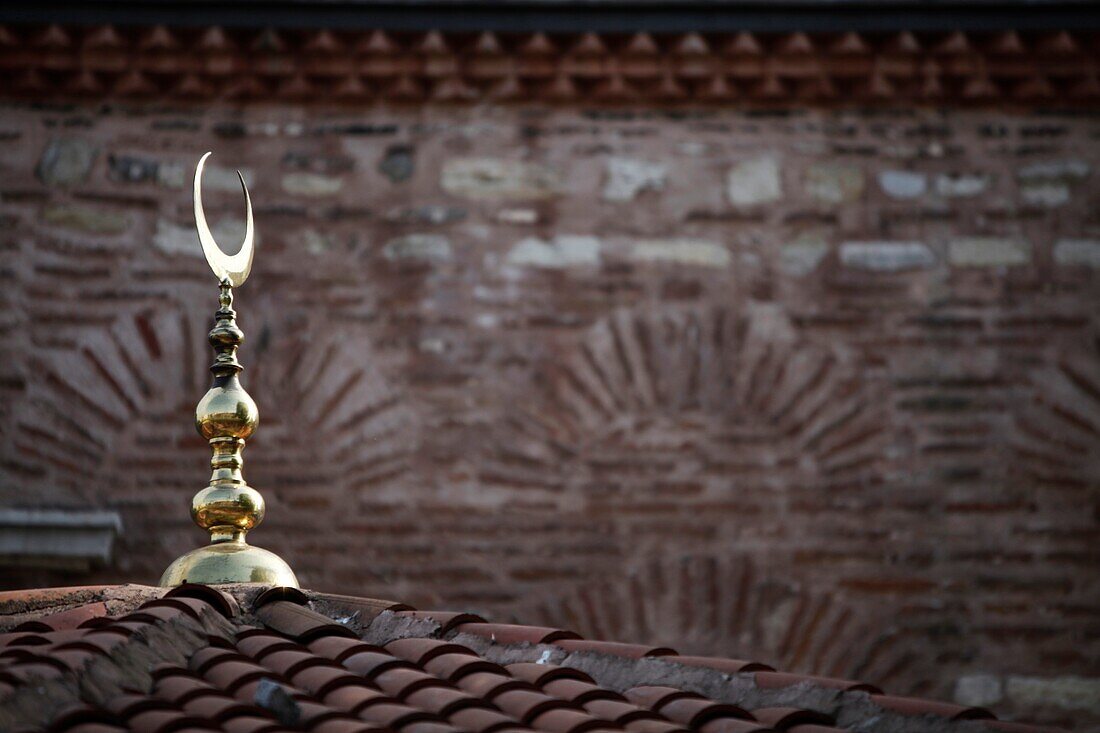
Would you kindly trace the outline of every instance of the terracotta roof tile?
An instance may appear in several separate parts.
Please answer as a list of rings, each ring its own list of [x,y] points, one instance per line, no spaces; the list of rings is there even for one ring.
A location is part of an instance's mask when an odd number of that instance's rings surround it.
[[[454,712],[448,716],[449,721],[457,728],[474,733],[497,733],[505,729],[518,728],[518,723],[514,719],[497,710],[486,708],[465,708]]]
[[[782,688],[802,684],[806,684],[844,691],[861,691],[873,693],[881,693],[881,690],[873,685],[856,681],[814,676],[776,672],[755,672],[754,677],[756,684],[764,688]]]
[[[545,692],[559,698],[581,705],[596,700],[624,700],[623,696],[617,692],[603,688],[593,683],[570,678],[554,679],[544,681],[541,686]]]
[[[61,729],[66,733],[126,733],[125,729],[121,727],[109,724],[101,723],[84,723],[74,726]]]
[[[174,597],[167,596],[163,598],[147,602],[140,607],[140,611],[156,614],[152,609],[167,609],[179,613],[185,613],[197,620],[201,618],[201,614],[214,606],[205,600],[191,597],[180,596]],[[160,614],[158,618],[170,618],[174,613],[170,615]]]
[[[461,625],[471,623],[485,623],[485,619],[474,614],[462,612],[440,611],[427,611],[407,610],[395,612],[398,616],[421,619],[429,619],[441,625],[441,634],[446,634]]]
[[[295,700],[299,714],[294,726],[307,730],[311,730],[320,723],[332,720],[349,719],[346,714],[322,703],[306,700]]]
[[[381,651],[361,651],[352,654],[341,660],[342,664],[354,672],[363,676],[368,680],[372,681],[379,675],[394,669],[414,669],[413,665],[407,661],[398,659]]]
[[[613,729],[618,727],[610,724],[609,722],[593,715],[567,708],[555,708],[538,715],[534,720],[532,726],[538,730],[547,731],[551,733],[588,733],[592,731]]]
[[[272,672],[254,663],[234,660],[228,660],[211,665],[203,674],[204,678],[212,684],[232,694],[249,682],[254,682],[266,677],[273,677]]]
[[[200,650],[194,653],[189,662],[189,669],[197,674],[201,675],[212,666],[218,663],[231,660],[245,661],[249,661],[247,657],[234,651],[222,648],[209,647]]]
[[[821,725],[830,726],[835,722],[829,716],[822,713],[804,709],[785,707],[752,709],[752,715],[755,719],[776,729],[785,730],[802,725]]]
[[[385,646],[385,650],[395,656],[406,660],[418,665],[422,665],[431,660],[444,654],[461,654],[476,656],[474,652],[467,647],[434,639],[416,638],[405,638],[390,642]]]
[[[465,676],[458,680],[457,685],[471,694],[490,700],[503,693],[514,690],[523,690],[533,688],[530,684],[504,674],[489,672],[478,672]]]
[[[361,721],[346,719],[334,719],[330,720],[326,720],[312,727],[313,733],[385,733],[385,729],[375,726],[370,725]]]
[[[99,724],[114,725],[118,723],[117,716],[101,708],[86,704],[77,704],[65,707],[52,722],[52,727],[58,730],[69,729],[78,725],[89,724]]]
[[[416,722],[405,726],[401,729],[401,733],[461,733],[453,727],[447,724],[431,722]]]
[[[366,623],[384,611],[407,611],[412,610],[411,606],[393,601],[324,593],[312,593],[311,600],[330,606],[335,610],[339,610],[344,616],[356,616],[359,623]]]
[[[200,696],[218,694],[216,689],[206,681],[184,674],[174,674],[162,677],[156,681],[153,691],[156,696],[176,705],[181,705]]]
[[[322,637],[309,643],[308,647],[316,653],[337,662],[341,662],[354,654],[365,652],[383,653],[382,649],[357,640],[341,637]]]
[[[990,712],[981,708],[964,706],[948,703],[915,698],[876,694],[871,696],[872,700],[880,706],[905,715],[925,715],[930,714],[957,720],[987,719],[994,717]]]
[[[239,639],[236,646],[240,653],[255,660],[261,660],[265,656],[275,652],[302,649],[302,646],[283,637],[267,633],[257,633]],[[338,637],[325,637],[345,641],[354,646],[356,642],[352,640]]]
[[[632,731],[636,733],[681,733],[688,730],[682,726],[665,720],[637,720],[626,723],[624,727],[627,731]]]
[[[275,651],[262,657],[262,666],[274,671],[286,679],[290,679],[300,672],[311,667],[324,666],[332,666],[331,661],[305,650],[295,649],[286,649]]]
[[[232,595],[223,591],[204,585],[186,583],[169,591],[163,598],[197,599],[205,602],[227,618],[234,618],[240,615],[240,608],[238,603]]]
[[[199,718],[217,721],[219,723],[235,717],[252,716],[263,712],[255,706],[246,704],[229,697],[220,695],[206,695],[192,699],[181,706],[186,713]]]
[[[363,709],[358,713],[358,717],[389,727],[400,728],[413,723],[426,721],[431,722],[436,720],[436,716],[430,713],[416,709],[406,705],[395,703],[380,703],[375,705],[371,705]]]
[[[355,634],[350,629],[319,613],[291,601],[277,600],[256,609],[255,613],[268,627],[304,643],[325,636],[340,636],[355,638]]]
[[[404,697],[405,702],[411,706],[428,711],[441,717],[446,718],[463,709],[473,707],[485,707],[486,703],[482,700],[457,689],[445,687],[434,686],[424,688],[409,694]]]
[[[571,652],[593,652],[627,657],[637,659],[644,657],[677,655],[676,651],[670,648],[614,642],[577,639],[554,639],[553,644]]]
[[[385,703],[392,704],[397,703],[393,698],[377,690],[359,685],[353,685],[336,687],[320,696],[326,704],[353,715],[357,715],[370,706]]]
[[[753,716],[741,708],[734,705],[714,702],[706,699],[696,698],[681,698],[674,700],[668,701],[661,705],[659,711],[664,717],[694,729],[699,728],[709,721],[721,718],[735,718],[752,720]]]
[[[550,643],[565,639],[580,639],[581,637],[573,632],[553,628],[491,623],[465,623],[456,627],[456,632],[473,634],[487,638],[499,644],[529,643],[534,644],[543,644]]]
[[[767,671],[775,671],[772,667],[758,662],[742,660],[713,657],[677,655],[672,661],[678,664],[696,667],[705,667],[733,674],[746,672]]]
[[[185,730],[189,729],[197,731],[216,731],[217,727],[198,717],[188,715],[180,711],[167,709],[155,709],[137,713],[126,717],[126,723],[128,728],[135,733],[180,733]]]
[[[728,718],[720,718],[708,722],[700,728],[701,733],[761,733],[773,731],[774,729],[764,724],[757,721]]]
[[[13,630],[17,632],[47,632],[68,629],[74,629],[91,619],[106,616],[108,612],[107,604],[101,602],[91,603],[22,623]]]
[[[525,723],[529,723],[541,715],[551,710],[571,707],[570,703],[538,691],[517,689],[503,692],[493,697],[493,703],[504,712]]]
[[[427,671],[441,678],[453,683],[467,675],[477,672],[504,673],[505,669],[498,665],[478,657],[460,653],[448,653],[431,659],[422,665]]]
[[[583,704],[584,709],[598,717],[621,725],[640,720],[660,720],[660,716],[652,711],[627,702],[605,699],[599,699]]]
[[[394,668],[377,675],[373,683],[386,693],[402,699],[413,693],[429,687],[435,687],[446,686],[446,682],[435,676],[417,669],[407,668]]]
[[[291,677],[291,681],[295,686],[321,698],[325,697],[328,693],[341,687],[350,686],[358,686],[362,684],[362,678],[339,666],[314,665],[303,668]]]
[[[283,729],[278,723],[268,718],[249,716],[244,716],[231,719],[222,723],[222,728],[228,733],[277,733]]]
[[[879,694],[875,687],[862,682],[775,672],[760,663],[712,657],[678,656],[668,648],[581,639],[561,629],[490,623],[460,612],[412,612],[400,604],[282,589],[232,593],[200,586],[184,586],[160,598],[145,590],[114,617],[98,598],[82,604],[65,604],[64,594],[50,595],[50,609],[70,605],[64,612],[21,619],[23,631],[0,633],[0,709],[9,695],[38,678],[76,676],[96,656],[107,661],[136,653],[148,665],[149,650],[166,655],[141,682],[128,687],[151,691],[116,694],[104,706],[89,701],[47,714],[50,731],[181,733],[200,730],[233,733],[278,733],[290,729],[320,733],[596,733],[603,730],[636,733],[839,733],[833,718],[814,708],[822,687],[830,690],[830,713],[846,710],[845,722],[867,713],[867,695],[855,695],[846,709],[847,692],[871,692],[879,716],[898,716],[892,725],[906,725],[901,716],[935,716],[948,726],[952,720],[976,720],[1004,733],[1049,733],[1050,729],[992,720],[984,709]],[[325,613],[344,614],[360,600],[375,620],[346,626]],[[671,683],[689,667],[693,683],[710,680],[694,689],[726,691],[715,700]],[[436,624],[400,624],[404,638],[394,638],[392,618],[432,619]],[[43,726],[28,718],[13,730],[43,730]],[[164,646],[149,646],[146,640],[160,636],[172,640]],[[759,707],[760,703],[781,698],[788,707]],[[739,702],[753,702],[749,712]]]
[[[670,702],[686,698],[701,698],[698,694],[672,687],[664,686],[640,686],[628,690],[624,693],[627,699],[641,706],[659,711],[662,707]]]
[[[530,663],[515,663],[507,666],[507,672],[517,677],[540,687],[553,680],[568,679],[579,680],[583,682],[592,683],[592,679],[589,675],[578,669],[550,664]]]

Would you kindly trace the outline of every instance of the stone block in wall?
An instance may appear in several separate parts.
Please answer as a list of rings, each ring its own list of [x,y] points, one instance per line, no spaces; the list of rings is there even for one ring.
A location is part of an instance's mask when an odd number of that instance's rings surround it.
[[[448,238],[441,235],[431,234],[410,234],[389,240],[385,245],[383,249],[384,256],[391,261],[416,261],[434,263],[449,262],[453,257],[452,247]]]
[[[805,232],[780,248],[779,266],[782,271],[790,275],[798,277],[806,275],[815,270],[827,254],[830,248],[829,242],[823,234],[815,232]]]
[[[388,148],[378,167],[380,172],[388,178],[392,183],[400,183],[410,179],[415,169],[414,147],[409,145],[393,145]]]
[[[668,170],[666,164],[628,158],[613,158],[608,161],[606,181],[603,190],[603,198],[610,201],[631,201],[641,192],[648,190],[659,190],[664,187]]]
[[[535,163],[495,158],[461,158],[447,161],[442,170],[441,187],[450,193],[473,199],[533,200],[550,198],[558,194],[561,186],[560,174],[551,167]]]
[[[925,243],[914,241],[851,241],[840,244],[840,260],[843,265],[856,269],[878,272],[897,272],[907,270],[932,268],[936,263],[936,256]]]
[[[84,182],[88,177],[98,153],[98,146],[90,141],[78,138],[67,137],[51,140],[40,158],[36,171],[39,180],[48,185],[71,185]]]
[[[424,224],[439,225],[452,223],[465,219],[468,213],[466,209],[461,207],[428,204],[420,206],[408,207],[398,207],[390,210],[384,215],[387,221],[404,224]]]
[[[334,195],[343,188],[343,179],[337,177],[314,173],[303,172],[284,174],[282,181],[282,187],[288,193],[309,197],[321,197]]]
[[[719,242],[686,238],[673,238],[669,239],[660,239],[640,240],[634,243],[630,253],[632,259],[645,262],[663,262],[704,267],[721,268],[728,267],[731,261],[731,256],[727,248]]]
[[[1003,697],[1003,681],[999,677],[989,674],[971,674],[959,677],[955,682],[954,699],[960,704],[976,707],[987,707],[999,703]]]
[[[878,176],[878,182],[880,187],[886,195],[892,198],[904,200],[918,198],[926,193],[927,187],[927,179],[926,174],[902,170],[881,171]]]
[[[736,164],[728,171],[726,181],[726,193],[731,203],[738,206],[750,206],[778,201],[782,194],[779,159],[774,155],[762,155]]]
[[[109,210],[78,205],[58,204],[45,206],[41,213],[41,219],[45,224],[80,233],[92,235],[117,235],[123,233],[129,227],[129,218],[124,214]]]
[[[1054,707],[1069,711],[1086,711],[1093,714],[1100,714],[1100,678],[1071,675],[1045,677],[1023,676],[1009,676],[1005,684],[1005,697],[1018,705],[1025,707]]]
[[[549,240],[532,237],[521,240],[508,253],[507,260],[508,264],[549,268],[562,268],[571,266],[600,264],[601,241],[597,238],[592,236],[559,235]]]
[[[988,190],[991,182],[991,177],[984,174],[939,174],[935,180],[935,189],[937,194],[945,198],[963,198],[977,196]]]
[[[1067,159],[1030,164],[1019,169],[1017,175],[1021,199],[1027,204],[1048,208],[1054,208],[1068,203],[1072,196],[1074,185],[1090,176],[1091,168],[1087,162],[1077,159]]]
[[[807,194],[818,202],[835,205],[855,201],[862,195],[865,184],[864,172],[859,168],[851,165],[830,163],[817,163],[806,169],[805,188]]]
[[[1055,262],[1061,265],[1082,265],[1094,268],[1100,268],[1100,239],[1061,239],[1054,244],[1053,254]]]
[[[1031,244],[1021,239],[990,237],[963,237],[949,241],[948,256],[951,265],[962,267],[991,267],[1025,265],[1031,261]]]

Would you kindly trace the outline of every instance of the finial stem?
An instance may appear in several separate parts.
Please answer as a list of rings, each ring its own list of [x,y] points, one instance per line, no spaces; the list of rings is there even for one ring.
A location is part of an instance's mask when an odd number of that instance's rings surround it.
[[[212,542],[243,541],[246,532],[261,522],[264,516],[263,498],[245,482],[242,471],[244,464],[242,454],[246,440],[254,433],[259,421],[259,413],[254,401],[240,383],[239,375],[243,368],[237,359],[237,350],[245,336],[236,322],[231,285],[227,278],[220,282],[219,307],[215,313],[214,326],[207,336],[216,356],[210,370],[214,376],[213,385],[196,407],[196,425],[200,434],[208,440],[212,450],[211,465],[212,472],[209,485],[194,498],[192,514],[196,523],[210,532]]]

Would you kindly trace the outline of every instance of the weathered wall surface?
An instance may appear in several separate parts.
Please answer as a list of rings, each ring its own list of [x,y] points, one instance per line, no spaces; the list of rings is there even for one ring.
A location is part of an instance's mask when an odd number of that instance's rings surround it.
[[[5,586],[155,579],[172,558],[204,541],[185,508],[206,479],[207,450],[191,427],[192,408],[208,384],[206,334],[217,292],[193,233],[188,184],[198,155],[215,150],[206,179],[207,210],[223,243],[240,236],[243,205],[230,168],[246,171],[260,236],[253,276],[236,297],[246,340],[244,382],[261,407],[261,427],[246,452],[248,478],[268,499],[268,518],[252,539],[284,555],[308,587],[459,607],[573,628],[588,635],[667,643],[684,650],[756,658],[795,670],[862,678],[897,692],[954,698],[1059,723],[1100,719],[1098,496],[1100,481],[1100,119],[1088,116],[913,112],[772,114],[579,112],[484,107],[330,115],[286,108],[208,111],[6,108],[0,118],[3,224],[0,398],[2,505],[118,508],[127,526],[113,566],[80,578],[41,570],[5,572]]]

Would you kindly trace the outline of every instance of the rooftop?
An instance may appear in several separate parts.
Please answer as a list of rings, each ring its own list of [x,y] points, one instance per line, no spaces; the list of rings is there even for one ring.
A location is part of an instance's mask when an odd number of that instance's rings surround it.
[[[828,733],[840,730],[910,733],[1002,731],[1024,733],[1056,730],[1000,720],[984,709],[891,695],[866,682],[784,673],[758,661],[681,655],[669,648],[587,639],[565,629],[494,623],[465,612],[414,609],[400,602],[253,585],[213,586],[186,584],[170,590],[137,585],[103,586],[16,591],[0,594],[0,727],[13,733],[44,730],[71,733],[181,733],[185,731],[361,733],[392,731],[399,733],[509,733],[513,731],[664,733],[761,733],[774,730],[795,733]]]

